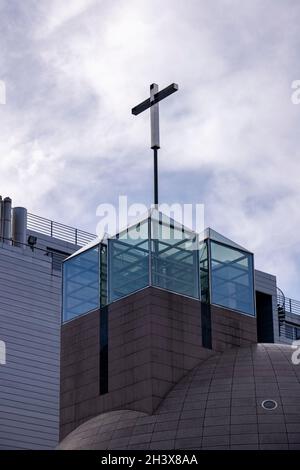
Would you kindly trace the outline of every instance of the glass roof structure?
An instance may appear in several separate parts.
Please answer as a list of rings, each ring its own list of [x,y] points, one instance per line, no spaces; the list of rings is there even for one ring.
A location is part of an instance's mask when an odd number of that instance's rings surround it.
[[[254,278],[253,255],[247,250],[213,230],[208,228],[200,235],[157,210],[152,209],[133,224],[113,236],[106,236],[102,239],[96,239],[70,256],[64,263],[63,274],[63,321],[68,321],[78,316],[116,301],[148,286],[152,286],[186,296],[251,315],[255,315],[254,292]]]

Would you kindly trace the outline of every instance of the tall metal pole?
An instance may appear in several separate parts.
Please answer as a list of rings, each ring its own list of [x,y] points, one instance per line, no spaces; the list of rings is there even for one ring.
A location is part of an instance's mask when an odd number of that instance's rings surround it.
[[[154,202],[155,208],[158,208],[158,149],[156,148],[153,149],[154,155]]]

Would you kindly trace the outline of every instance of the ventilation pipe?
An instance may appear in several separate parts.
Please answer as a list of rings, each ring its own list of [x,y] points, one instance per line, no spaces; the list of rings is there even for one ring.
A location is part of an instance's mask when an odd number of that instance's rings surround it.
[[[3,224],[3,233],[4,243],[11,244],[12,230],[12,215],[11,211],[12,201],[9,197],[6,197],[3,202],[3,218],[2,216]]]
[[[12,236],[14,243],[14,245],[19,246],[24,248],[26,243],[27,225],[27,209],[22,207],[16,207],[13,209],[12,232]]]
[[[2,196],[0,196],[0,241],[2,241],[3,233],[3,205]]]

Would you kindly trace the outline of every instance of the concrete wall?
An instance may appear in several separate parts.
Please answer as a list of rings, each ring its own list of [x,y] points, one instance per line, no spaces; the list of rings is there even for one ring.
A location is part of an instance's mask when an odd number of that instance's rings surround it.
[[[0,339],[6,343],[6,365],[0,365],[0,449],[50,449],[55,447],[58,441],[59,415],[59,364],[60,350],[61,278],[60,271],[52,269],[52,259],[41,251],[0,244]],[[38,247],[43,248],[47,246],[71,253],[77,248],[73,245],[36,233],[38,237]]]

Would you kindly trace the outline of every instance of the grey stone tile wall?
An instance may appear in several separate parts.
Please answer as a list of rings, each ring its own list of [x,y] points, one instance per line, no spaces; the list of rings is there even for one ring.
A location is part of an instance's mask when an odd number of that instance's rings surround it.
[[[298,403],[300,394],[300,367],[291,363],[291,347],[284,345],[264,345],[260,344],[241,348],[234,348],[221,353],[216,353],[196,367],[175,385],[152,416],[135,411],[125,410],[114,411],[102,414],[84,423],[64,439],[60,444],[59,449],[215,449],[300,449],[300,407]],[[276,400],[278,407],[272,411],[261,408],[262,401],[267,399]]]

